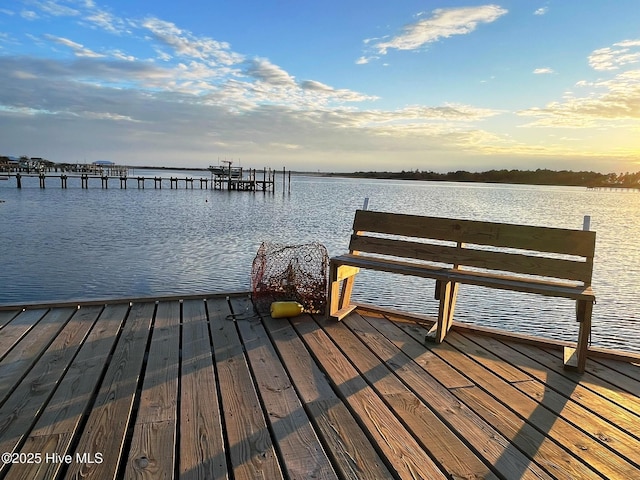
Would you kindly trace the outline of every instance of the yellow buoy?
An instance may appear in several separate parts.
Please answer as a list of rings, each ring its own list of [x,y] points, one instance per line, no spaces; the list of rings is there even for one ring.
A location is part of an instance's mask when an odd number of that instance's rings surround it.
[[[293,301],[278,301],[272,303],[270,309],[270,313],[272,318],[295,317],[303,312],[303,306],[297,302]]]

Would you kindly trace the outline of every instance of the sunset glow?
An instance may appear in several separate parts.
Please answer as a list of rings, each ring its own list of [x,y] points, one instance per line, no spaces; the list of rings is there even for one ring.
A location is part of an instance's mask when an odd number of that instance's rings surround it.
[[[143,2],[115,0],[6,0],[0,10],[0,155],[43,157],[58,162],[108,160],[135,165],[205,167],[226,157],[248,166],[272,165],[312,171],[394,170],[479,171],[493,168],[594,170],[601,172],[636,171],[640,164],[640,12],[636,1],[534,2],[505,1],[498,4],[450,1],[432,2],[408,1],[298,2]]]

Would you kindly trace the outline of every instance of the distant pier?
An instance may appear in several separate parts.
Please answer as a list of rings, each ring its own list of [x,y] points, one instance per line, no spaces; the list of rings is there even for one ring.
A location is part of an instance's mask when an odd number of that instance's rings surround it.
[[[597,191],[607,191],[628,192],[636,192],[636,193],[640,192],[640,187],[627,186],[607,185],[602,185],[600,186],[591,186],[587,187],[588,190]]]
[[[132,175],[119,175],[79,173],[72,174],[64,173],[59,174],[31,173],[26,174],[18,172],[8,174],[9,178],[14,177],[18,189],[22,188],[23,179],[28,177],[39,178],[39,188],[43,189],[51,185],[66,189],[70,182],[79,182],[82,189],[99,186],[103,189],[108,189],[111,185],[121,189],[134,188],[142,189],[149,188],[160,189],[164,188],[175,189],[194,189],[194,184],[201,189],[237,191],[251,191],[276,192],[276,170],[266,168],[260,171],[255,169],[229,168],[219,169],[210,167],[211,177],[205,177],[150,176]],[[282,168],[282,188],[290,192],[291,172]]]

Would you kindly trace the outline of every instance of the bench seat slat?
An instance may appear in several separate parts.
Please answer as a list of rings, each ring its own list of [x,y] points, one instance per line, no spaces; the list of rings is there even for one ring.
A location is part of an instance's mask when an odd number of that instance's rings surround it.
[[[411,258],[423,261],[447,264],[455,264],[498,271],[506,271],[520,274],[535,275],[582,282],[586,284],[590,282],[592,270],[590,263],[566,259],[544,257],[514,253],[501,252],[434,244],[360,235],[353,235],[350,244],[350,250],[406,258]]]
[[[332,258],[332,263],[339,265],[343,264],[381,271],[446,281],[450,280],[456,282],[501,289],[540,294],[550,296],[593,301],[595,296],[591,287],[575,286],[565,283],[539,279],[521,278],[514,276],[502,275],[480,272],[475,272],[388,259],[368,257],[358,255],[346,254]]]
[[[497,223],[402,214],[357,210],[354,221],[354,232],[377,232],[404,236],[426,238],[521,249],[552,253],[556,253],[592,257],[595,247],[595,232],[591,231]]]

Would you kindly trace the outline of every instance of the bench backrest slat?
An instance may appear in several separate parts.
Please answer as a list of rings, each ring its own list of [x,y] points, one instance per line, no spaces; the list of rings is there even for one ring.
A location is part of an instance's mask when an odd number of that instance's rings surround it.
[[[356,251],[420,260],[428,262],[456,265],[509,272],[528,275],[536,275],[582,282],[587,284],[591,281],[592,268],[588,263],[558,258],[541,257],[521,254],[463,248],[459,248],[455,246],[440,245],[358,235],[354,235],[351,242],[352,249]]]
[[[357,210],[354,222],[354,231],[373,232],[413,237],[434,239],[501,247],[506,247],[551,253],[567,254],[593,258],[595,246],[595,232],[587,231],[475,221],[369,211]]]
[[[529,275],[536,275],[591,284],[595,246],[595,232],[588,231],[442,218],[357,210],[349,250],[363,253],[379,254],[439,263]],[[503,250],[496,251],[495,247],[521,250],[517,252]],[[387,234],[385,238],[376,237],[369,234]],[[437,240],[441,244],[423,242]],[[441,242],[453,242],[448,245]],[[398,237],[413,237],[408,239]]]

